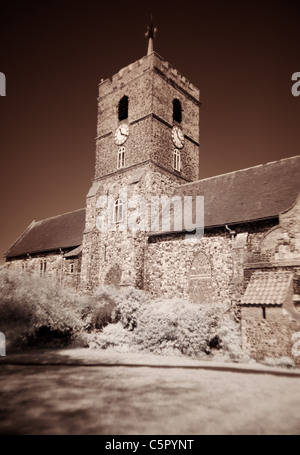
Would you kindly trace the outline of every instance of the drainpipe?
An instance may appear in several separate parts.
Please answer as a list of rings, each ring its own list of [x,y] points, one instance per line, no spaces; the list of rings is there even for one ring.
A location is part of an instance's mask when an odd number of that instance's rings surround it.
[[[231,236],[231,247],[232,267],[232,273],[231,284],[232,288],[231,307],[231,309],[233,305],[237,298],[236,292],[237,290],[235,274],[235,256],[234,243],[234,239],[237,233],[236,231],[229,228],[228,225],[225,225],[226,230],[228,231]]]
[[[232,237],[231,237],[232,239],[232,241],[237,232],[233,230],[232,230],[227,226],[229,225],[225,225],[225,228],[228,230]]]
[[[62,286],[63,284],[63,252],[61,248],[59,248],[59,249],[61,256],[61,271],[60,282]]]

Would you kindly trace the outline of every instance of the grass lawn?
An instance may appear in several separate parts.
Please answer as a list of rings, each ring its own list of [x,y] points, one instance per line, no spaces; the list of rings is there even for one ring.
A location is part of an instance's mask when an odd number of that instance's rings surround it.
[[[47,359],[44,365],[16,365],[4,364],[0,365],[0,434],[62,434],[151,435],[242,434],[300,434],[300,377],[279,377],[270,375],[174,368],[174,369],[142,367],[137,368],[127,367],[86,365],[80,362],[76,365],[67,365],[68,361],[55,365],[58,354],[51,354],[51,362]],[[98,356],[99,362],[108,363],[109,355],[100,352]],[[126,354],[118,354],[119,360],[126,358]],[[71,358],[66,355],[66,360]]]

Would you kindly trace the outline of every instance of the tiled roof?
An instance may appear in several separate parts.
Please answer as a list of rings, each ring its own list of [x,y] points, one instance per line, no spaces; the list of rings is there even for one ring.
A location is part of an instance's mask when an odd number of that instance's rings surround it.
[[[300,156],[293,157],[213,177],[182,185],[174,190],[174,194],[184,196],[204,196],[204,223],[205,227],[223,225],[276,217],[293,206],[300,191]]]
[[[293,280],[293,272],[255,272],[252,276],[245,293],[241,301],[241,305],[266,305],[270,306],[275,305],[283,305],[287,298],[290,291],[290,287]]]
[[[79,246],[64,254],[64,257],[69,258],[75,257],[79,256],[79,255],[82,251],[82,245]]]
[[[60,248],[67,248],[76,247],[82,244],[83,233],[85,225],[85,209],[82,209],[56,216],[39,221],[34,221],[5,254],[6,258],[18,257],[22,255],[56,250]]]

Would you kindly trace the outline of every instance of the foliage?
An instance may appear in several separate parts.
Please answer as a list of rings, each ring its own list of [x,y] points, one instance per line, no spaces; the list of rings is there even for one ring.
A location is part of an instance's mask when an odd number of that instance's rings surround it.
[[[81,329],[82,323],[79,310],[83,303],[83,298],[78,296],[73,293],[62,288],[56,281],[43,277],[35,276],[27,272],[20,273],[6,269],[1,269],[0,274],[0,331],[5,332],[7,343],[11,345],[35,344],[38,340],[47,342],[56,338],[61,344],[63,341],[71,341]]]
[[[148,306],[150,301],[149,296],[143,291],[130,287],[121,289],[115,299],[116,303],[116,307],[114,317],[114,322],[120,321],[123,327],[131,331],[135,329],[138,323],[139,313],[141,309]]]
[[[90,348],[97,348],[106,349],[113,348],[119,352],[137,352],[137,349],[134,344],[132,340],[133,336],[132,332],[127,330],[122,326],[121,321],[114,324],[110,324],[103,328],[101,332],[90,334],[87,339]]]
[[[294,362],[291,358],[283,356],[284,357],[277,357],[279,358],[271,357],[265,357],[262,363],[268,366],[275,367],[289,368],[293,368],[295,367],[295,363]]]
[[[90,296],[87,303],[82,310],[82,318],[84,322],[84,327],[87,332],[90,332],[96,329],[101,329],[111,322],[112,322],[113,312],[116,306],[115,299],[117,294],[117,290],[112,286],[105,286],[102,288],[97,290],[94,295]]]
[[[218,304],[212,304],[196,305],[182,299],[171,299],[165,300],[161,299],[151,300],[145,292],[132,288],[116,289],[111,286],[97,289],[94,296],[105,305],[113,301],[115,305],[110,315],[110,323],[100,332],[94,337],[90,345],[97,346],[104,348],[113,347],[124,352],[138,351],[165,355],[186,355],[200,358],[209,354],[220,353],[228,360],[235,361],[248,361],[241,347],[241,337],[240,328],[224,305]],[[132,336],[127,336],[130,331]]]
[[[235,321],[230,312],[225,312],[219,319],[217,325],[216,331],[218,337],[220,341],[220,350],[221,354],[229,360],[235,362],[242,362],[246,363],[250,361],[249,355],[244,352],[242,348],[241,342],[242,338],[241,332],[240,325]]]
[[[84,307],[82,316],[85,323],[85,327],[88,332],[99,328],[100,330],[112,322],[121,322],[123,327],[129,330],[133,330],[137,325],[136,316],[137,312],[141,306],[147,302],[147,295],[142,291],[131,287],[118,289],[111,285],[106,285],[97,289],[90,298],[88,304]]]
[[[212,303],[208,304],[196,305],[180,298],[151,300],[147,293],[130,287],[118,289],[110,285],[99,288],[91,295],[83,297],[63,288],[55,281],[42,277],[38,277],[26,272],[20,274],[3,268],[0,272],[0,310],[1,314],[0,331],[4,332],[8,341],[12,344],[26,345],[56,340],[59,345],[72,340],[76,336],[92,347],[113,348],[126,352],[145,352],[166,355],[184,355],[200,358],[215,355],[220,359],[220,354],[229,361],[245,361],[245,356],[241,348],[241,339],[240,328],[224,305]]]
[[[240,339],[238,335],[238,327],[232,319],[230,315],[224,315],[226,308],[219,304],[210,304],[196,305],[181,299],[171,299],[169,300],[157,300],[146,307],[140,312],[139,318],[134,340],[148,351],[155,353],[161,353],[165,351],[187,355],[193,357],[202,357],[212,353],[217,349],[225,351],[232,355],[234,350],[239,351],[240,343]],[[227,319],[227,326],[223,318]],[[233,358],[238,355],[234,354]]]

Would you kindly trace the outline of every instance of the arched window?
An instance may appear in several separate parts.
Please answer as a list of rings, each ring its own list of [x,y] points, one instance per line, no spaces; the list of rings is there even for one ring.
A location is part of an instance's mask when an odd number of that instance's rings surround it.
[[[126,167],[125,166],[125,147],[123,146],[118,149],[117,166],[118,169]]]
[[[182,119],[182,108],[181,103],[178,99],[174,99],[173,102],[173,120],[179,123],[181,123]]]
[[[123,120],[128,118],[128,98],[127,96],[123,96],[120,101],[119,103],[118,112],[118,117],[119,121]]]
[[[175,149],[173,155],[173,166],[175,170],[180,172],[181,164],[180,151],[177,149]]]
[[[117,199],[114,204],[113,218],[113,222],[115,223],[119,223],[123,221],[123,202],[121,199]]]

